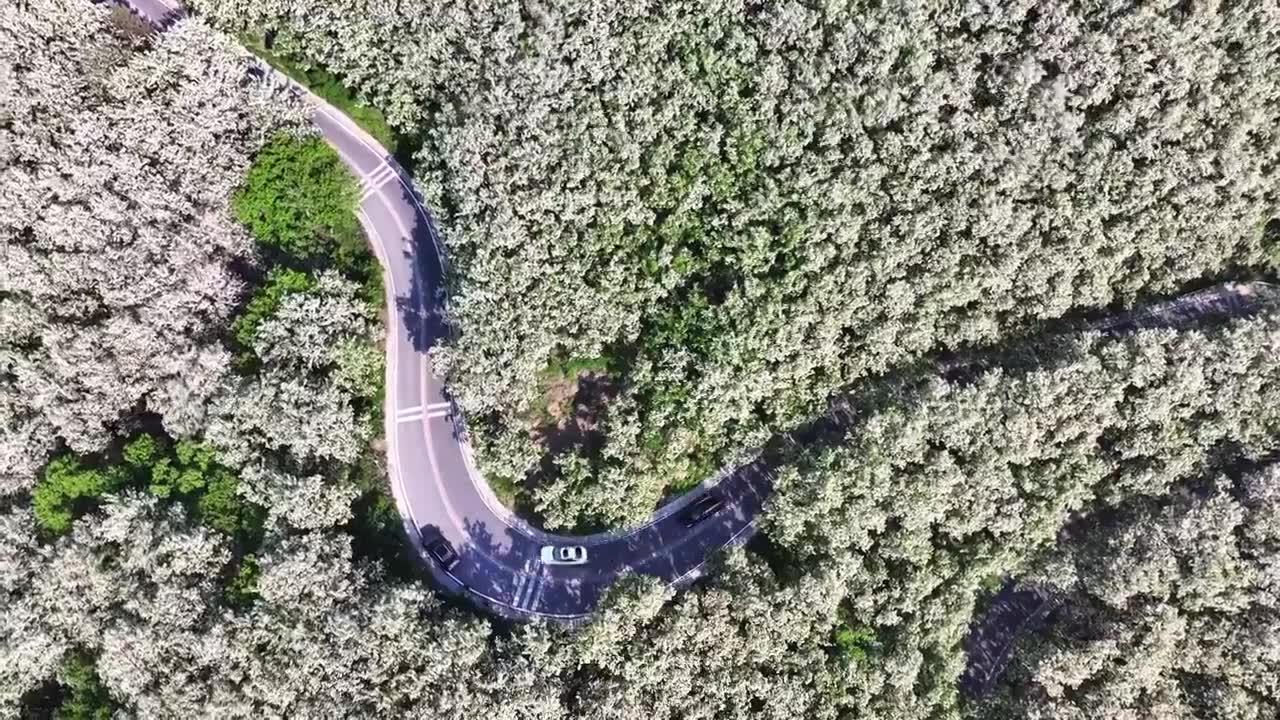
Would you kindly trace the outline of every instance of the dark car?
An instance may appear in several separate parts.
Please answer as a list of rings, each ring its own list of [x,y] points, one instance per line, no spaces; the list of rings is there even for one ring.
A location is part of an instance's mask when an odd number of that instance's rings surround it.
[[[708,518],[724,507],[724,500],[712,493],[707,493],[693,502],[687,509],[682,517],[685,527],[691,527]]]
[[[442,536],[437,532],[423,537],[423,546],[429,555],[447,571],[458,563],[458,556],[452,545]]]

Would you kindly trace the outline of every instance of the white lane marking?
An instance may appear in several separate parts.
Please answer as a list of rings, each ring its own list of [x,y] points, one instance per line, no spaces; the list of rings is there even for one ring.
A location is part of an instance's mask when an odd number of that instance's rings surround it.
[[[532,612],[533,608],[537,607],[546,588],[547,582],[541,582],[538,586],[535,594],[529,602],[524,610]]]
[[[446,417],[450,415],[450,410],[446,408],[447,409],[443,409],[430,412],[425,415],[426,418],[431,419]]]
[[[305,92],[315,98],[318,108],[332,119],[344,126],[349,135],[371,152],[383,159],[391,155],[380,146],[361,128],[344,114],[331,107],[327,103],[303,88]],[[431,215],[419,200],[416,192],[411,183],[397,171],[397,176],[409,199],[416,208],[428,231],[442,266],[448,267],[448,259],[437,233]]]
[[[530,578],[531,577],[522,573],[517,573],[518,578],[514,589],[513,596],[514,606],[518,608],[519,606],[519,599],[525,586]]]
[[[372,171],[358,175],[358,188],[363,192],[372,185],[376,185],[376,179],[380,177],[385,177],[389,167],[381,161]]]
[[[402,516],[407,537],[418,537],[419,529],[408,499],[404,473],[400,467],[397,434],[393,429],[391,413],[383,413],[386,419],[384,432],[388,439],[388,458],[393,490],[397,502],[405,511]],[[388,308],[394,308],[399,292],[387,253],[388,247],[363,208],[357,208],[357,214],[368,232],[375,253],[384,267],[385,299]],[[400,360],[399,343],[389,343],[390,349],[385,375],[390,389],[386,401],[387,409],[393,408],[396,370]],[[450,571],[439,569],[464,590],[491,604],[494,609],[513,608],[510,604],[465,583]],[[530,615],[568,621],[578,621],[588,617],[589,613],[562,613],[529,611]],[[409,192],[410,197],[435,237],[425,211],[401,176],[400,182]],[[359,134],[350,130],[343,115],[338,124],[361,144],[372,150]],[[316,98],[317,108],[332,118],[332,112],[324,102]],[[433,469],[439,475],[428,437],[428,457]],[[446,511],[456,523],[461,521],[445,499]],[[426,362],[419,364],[420,379],[425,381]],[[414,548],[421,557],[426,558],[426,552],[418,542]],[[398,216],[393,213],[397,224],[403,233],[408,234]],[[437,402],[425,406],[431,408],[451,405],[447,402]],[[388,338],[397,328],[390,321],[387,325]],[[354,159],[348,159],[348,165],[355,166]],[[428,560],[432,569],[437,566]]]
[[[527,576],[531,580],[525,584],[523,593],[517,597],[515,608],[524,610],[533,605],[529,602],[535,593],[543,585],[541,577],[536,576]]]
[[[431,403],[425,406],[427,410],[433,410],[443,408],[447,408],[451,407],[452,403],[448,401],[440,401],[442,402]]]
[[[417,414],[405,416],[398,416],[395,423],[399,424],[419,421],[425,418],[421,413],[417,413]]]
[[[421,413],[424,408],[420,405],[401,409],[396,412],[396,417],[403,417]]]
[[[378,169],[362,178],[360,182],[360,186],[362,193],[359,199],[361,203],[365,202],[370,196],[380,191],[382,185],[394,177],[398,175],[394,168],[386,164],[382,164]]]

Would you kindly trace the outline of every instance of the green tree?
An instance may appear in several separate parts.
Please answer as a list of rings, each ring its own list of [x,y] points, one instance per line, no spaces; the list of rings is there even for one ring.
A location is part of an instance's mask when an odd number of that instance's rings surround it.
[[[64,688],[63,700],[53,713],[54,720],[109,720],[117,707],[107,690],[102,684],[96,672],[93,659],[87,655],[76,652],[66,658],[61,669],[61,681]]]
[[[218,462],[216,451],[209,445],[184,439],[171,445],[166,438],[144,433],[127,442],[120,451],[121,462],[115,465],[69,455],[51,461],[32,493],[33,511],[40,526],[51,533],[62,534],[70,529],[74,518],[95,508],[102,496],[131,486],[144,488],[158,498],[183,501],[204,525],[234,537],[243,545],[255,546],[264,518],[263,510],[239,496],[237,475]]]
[[[135,475],[151,494],[164,499],[181,499],[191,507],[200,521],[207,526],[243,540],[247,540],[259,533],[262,520],[262,510],[247,502],[237,494],[238,480],[232,471],[218,462],[215,450],[210,445],[182,439],[166,452],[163,441],[145,433],[127,444],[123,452],[126,461],[132,464]]]
[[[257,330],[263,321],[275,314],[284,298],[291,294],[308,291],[314,285],[314,281],[307,273],[283,267],[275,267],[268,274],[264,285],[254,293],[241,314],[234,320],[232,327],[234,338],[240,346],[251,352]]]
[[[75,517],[93,508],[104,494],[114,491],[126,484],[130,476],[120,467],[98,468],[87,466],[76,456],[63,456],[50,462],[32,492],[32,506],[37,523],[45,530],[54,534],[66,533],[70,528]]]
[[[232,207],[236,216],[262,245],[303,261],[330,258],[340,267],[350,267],[356,260],[355,254],[364,246],[354,211],[358,198],[357,184],[334,150],[318,137],[279,134],[260,150],[249,169],[244,184],[232,197]]]
[[[224,597],[230,605],[241,608],[249,606],[258,598],[257,585],[259,570],[257,559],[254,554],[246,554],[241,558],[224,590]]]

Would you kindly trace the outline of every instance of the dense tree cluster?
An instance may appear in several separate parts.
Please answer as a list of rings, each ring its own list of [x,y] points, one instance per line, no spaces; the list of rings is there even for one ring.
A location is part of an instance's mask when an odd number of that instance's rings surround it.
[[[254,602],[236,609],[221,587],[232,553],[225,536],[183,520],[179,507],[126,491],[53,544],[42,543],[31,512],[18,506],[0,517],[0,581],[10,609],[0,622],[0,702],[15,703],[55,675],[65,651],[90,652],[113,699],[145,716],[261,717],[320,714],[337,705],[357,714],[406,713],[444,718],[623,718],[834,717],[930,718],[989,709],[961,703],[954,686],[965,659],[960,647],[982,578],[1009,573],[1057,577],[1116,603],[1174,593],[1188,610],[1271,601],[1275,472],[1249,474],[1239,485],[1199,483],[1204,498],[1168,494],[1280,450],[1280,318],[1268,317],[1205,331],[1148,330],[1125,338],[1089,336],[1061,345],[1034,364],[1019,354],[961,384],[933,378],[882,386],[855,401],[858,415],[842,436],[777,460],[777,493],[769,511],[766,546],[725,556],[710,582],[676,595],[643,578],[623,583],[590,624],[577,629],[524,626],[497,633],[491,622],[445,606],[416,583],[389,578],[354,555],[352,537],[334,528],[267,534],[257,558]],[[1271,661],[1205,628],[1204,674],[1246,672],[1265,684]],[[1052,561],[1042,559],[1057,536],[1106,513],[1114,527]],[[1034,684],[1022,702],[1019,712],[1054,716]],[[1197,582],[1179,582],[1179,562],[1202,559]],[[1085,635],[1075,650],[1115,659]],[[1055,679],[1040,654],[1025,662]],[[1101,632],[1124,621],[1121,610],[1112,610]],[[1134,519],[1158,526],[1152,533],[1132,532]],[[1146,625],[1122,635],[1138,644]],[[1168,549],[1165,559],[1151,557],[1147,547]],[[1212,516],[1186,522],[1203,505]],[[1257,702],[1236,691],[1231,702]]]
[[[379,283],[354,223],[355,184],[332,152],[308,135],[302,105],[252,74],[249,55],[199,21],[182,22],[160,37],[140,32],[128,15],[78,0],[43,0],[2,9],[0,48],[0,242],[5,248],[0,305],[0,504],[6,520],[0,640],[0,716],[22,707],[65,717],[98,717],[144,686],[123,681],[110,644],[144,642],[195,627],[209,629],[208,618],[242,612],[264,594],[280,538],[296,531],[343,526],[374,547],[386,528],[383,475],[370,440],[380,421],[382,360],[363,283]],[[303,259],[276,249],[236,221],[236,205],[274,190],[261,169],[287,160],[299,150],[316,178],[286,180],[297,187],[321,184],[333,191],[288,216],[312,231],[340,226]],[[142,715],[167,716],[174,713],[129,700]],[[370,516],[352,502],[365,496],[383,514]]]
[[[331,149],[305,132],[303,109],[296,100],[247,74],[251,58],[227,38],[196,21],[142,43],[118,27],[116,14],[72,0],[47,0],[26,9],[7,6],[1,47],[10,84],[5,87],[0,232],[6,249],[0,345],[0,487],[6,494],[26,490],[59,441],[80,454],[106,450],[112,441],[137,431],[143,412],[162,418],[164,430],[176,437],[203,435],[238,477],[239,492],[279,514],[312,526],[347,522],[351,499],[371,483],[354,471],[379,421],[382,366],[365,289],[359,283],[380,283],[353,216],[356,186]],[[62,457],[35,494],[51,523],[63,523],[69,505],[122,487],[124,469],[79,468],[76,458]],[[244,360],[232,365],[234,344]]]
[[[129,488],[144,489],[159,498],[184,501],[201,523],[230,536],[254,536],[260,531],[262,522],[258,510],[244,501],[238,491],[238,479],[228,468],[220,464],[213,448],[184,439],[170,449],[164,440],[150,434],[143,434],[124,444],[118,463],[99,459],[87,462],[73,456],[63,456],[51,461],[31,493],[32,506],[37,524],[48,533],[61,534],[69,531],[76,516],[97,505],[106,495],[119,493]]]
[[[136,53],[136,40],[118,31],[105,10],[70,0],[44,0],[0,7],[0,161],[0,237],[4,266],[0,303],[0,495],[28,488],[59,437],[77,452],[103,450],[119,421],[144,407],[162,416],[169,431],[183,436],[198,433],[228,371],[230,357],[219,338],[245,287],[232,265],[250,258],[253,245],[228,212],[229,199],[266,134],[297,116],[298,107],[260,83],[245,82],[248,58],[226,39],[201,24],[187,24],[159,38],[151,49]]]
[[[766,521],[768,535],[806,565],[833,563],[845,572],[849,606],[856,622],[875,628],[882,647],[877,662],[866,665],[856,684],[868,707],[890,716],[891,709],[950,702],[963,661],[956,650],[973,614],[975,590],[986,576],[1017,573],[1037,549],[1051,546],[1068,520],[1095,505],[1109,505],[1133,498],[1161,498],[1178,484],[1241,466],[1280,450],[1280,364],[1280,325],[1275,317],[1235,324],[1214,333],[1152,329],[1118,340],[1093,335],[1044,353],[1044,366],[1027,373],[996,368],[963,385],[932,379],[917,387],[895,387],[872,399],[855,428],[832,449],[805,449],[797,462],[780,470]]]
[[[1062,607],[1039,632],[1022,641],[998,694],[985,709],[988,717],[1085,718],[1091,717],[1218,718],[1258,719],[1280,716],[1280,501],[1280,466],[1274,465],[1240,475],[1197,478],[1167,497],[1135,499],[1085,518],[1028,573],[1027,581],[1038,579],[1063,595]]]
[[[804,445],[774,444],[764,459],[776,479],[757,543],[719,557],[709,578],[677,594],[650,578],[624,578],[585,626],[506,625],[445,601],[408,572],[376,449],[384,371],[367,287],[378,282],[340,210],[356,196],[333,156],[304,131],[297,106],[244,73],[247,58],[196,18],[150,40],[81,0],[39,0],[0,9],[0,181],[0,236],[8,245],[0,311],[0,716],[276,717],[665,718],[1270,717],[1276,713],[1280,527],[1280,315],[1113,333],[1092,332],[995,350],[960,372],[863,377],[930,349],[984,341],[1039,318],[1173,288],[1187,278],[1257,261],[1275,233],[1253,227],[1271,206],[1273,87],[1260,79],[1276,19],[1253,7],[1099,10],[1042,4],[966,12],[902,5],[845,10],[715,3],[556,9],[549,5],[429,7],[402,1],[398,16],[318,6],[313,26],[295,25],[271,3],[242,8],[248,22],[288,24],[294,42],[359,83],[404,129],[430,125],[420,160],[456,251],[459,344],[441,353],[471,408],[488,411],[489,462],[515,476],[543,458],[515,423],[548,370],[588,367],[615,379],[597,422],[609,439],[596,453],[565,454],[543,498],[551,518],[626,519],[654,502],[669,479],[717,461],[801,417],[830,389],[862,377],[844,418]],[[1047,624],[1022,639],[994,696],[966,702],[957,693],[965,636],[992,578],[1011,577],[1051,590],[1062,602]],[[1124,64],[1140,57],[1158,84]],[[216,14],[241,6],[206,0]]]
[[[277,30],[277,48],[326,65],[380,106],[399,131],[422,138],[416,171],[444,231],[453,270],[451,313],[461,332],[437,357],[473,423],[486,472],[518,480],[549,464],[522,417],[544,369],[566,358],[610,357],[621,391],[599,422],[605,441],[565,458],[540,497],[548,518],[616,523],[645,517],[667,484],[701,479],[734,454],[812,412],[834,389],[928,351],[990,341],[1038,320],[1172,291],[1193,279],[1266,263],[1260,237],[1275,208],[1279,90],[1271,73],[1280,40],[1280,21],[1265,3],[1066,3],[1048,0],[976,5],[924,1],[835,3],[706,1],[621,3],[409,1],[365,4],[195,0],[195,7],[226,26]]]

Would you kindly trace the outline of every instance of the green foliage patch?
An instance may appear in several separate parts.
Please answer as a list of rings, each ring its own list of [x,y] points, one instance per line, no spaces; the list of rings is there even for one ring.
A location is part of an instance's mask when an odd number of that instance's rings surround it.
[[[238,479],[229,469],[219,464],[214,450],[207,445],[183,439],[171,445],[165,439],[144,433],[126,445],[123,451],[123,459],[136,481],[145,485],[149,492],[159,498],[179,500],[192,509],[200,522],[227,535],[243,539],[251,538],[260,533],[263,516],[262,509],[245,501],[237,494]]]
[[[83,653],[74,652],[65,659],[61,667],[60,676],[63,693],[61,703],[52,711],[52,719],[57,720],[110,720],[118,707],[98,677],[93,658]]]
[[[173,442],[166,438],[144,433],[124,444],[117,463],[97,457],[62,456],[51,461],[31,493],[36,523],[49,534],[58,535],[70,531],[74,519],[96,508],[104,496],[128,488],[143,489],[158,498],[182,502],[199,522],[236,540],[240,547],[255,546],[261,534],[266,512],[237,494],[238,478],[217,460],[216,453],[208,445],[188,440]]]
[[[46,468],[41,479],[32,490],[32,505],[37,525],[51,534],[63,534],[70,530],[74,519],[95,507],[102,496],[124,487],[130,480],[124,468],[117,466],[98,468],[87,466],[74,456],[64,456],[52,460]]]
[[[264,284],[256,290],[242,312],[232,323],[232,330],[234,338],[244,353],[250,353],[255,333],[260,324],[275,313],[284,297],[294,293],[304,292],[314,286],[314,279],[306,273],[284,267],[275,267],[268,273]]]
[[[865,661],[879,646],[875,630],[867,625],[851,625],[843,620],[833,631],[832,641],[834,650],[842,661],[849,663],[856,663]]]
[[[364,243],[354,211],[358,198],[357,185],[335,151],[317,136],[298,137],[282,133],[276,136],[258,152],[241,188],[232,197],[232,207],[237,219],[246,226],[261,245],[302,261],[331,257],[338,266],[349,266]]]
[[[257,583],[259,572],[259,567],[256,555],[252,554],[245,554],[240,558],[224,588],[224,597],[228,605],[238,608],[248,607],[258,598]]]

